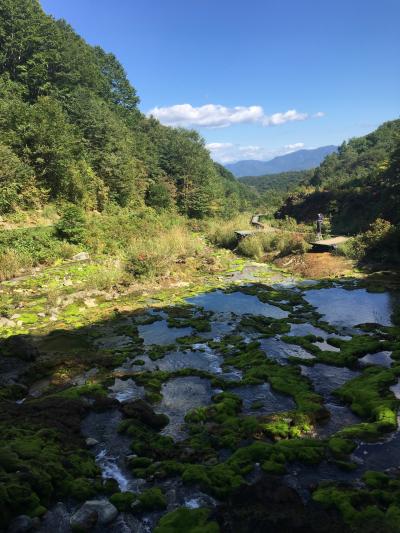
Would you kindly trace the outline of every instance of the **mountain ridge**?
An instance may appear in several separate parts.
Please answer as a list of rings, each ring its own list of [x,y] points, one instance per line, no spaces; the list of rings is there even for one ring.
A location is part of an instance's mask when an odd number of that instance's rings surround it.
[[[250,176],[260,176],[268,174],[274,174],[284,172],[307,170],[318,166],[327,155],[337,151],[338,147],[334,145],[328,145],[312,149],[303,149],[280,156],[278,156],[268,161],[254,160],[244,160],[225,165],[226,168],[238,178]]]

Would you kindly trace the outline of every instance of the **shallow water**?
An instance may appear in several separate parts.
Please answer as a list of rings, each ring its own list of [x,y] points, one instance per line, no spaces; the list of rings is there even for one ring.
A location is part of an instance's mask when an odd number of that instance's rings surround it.
[[[332,392],[343,385],[348,381],[357,377],[360,373],[359,371],[351,370],[345,367],[338,367],[322,364],[316,364],[312,367],[309,367],[301,365],[301,370],[303,375],[308,377],[312,382],[315,391],[326,398],[330,398]]]
[[[309,290],[304,293],[304,299],[317,308],[317,311],[323,315],[325,320],[332,324],[344,327],[353,326],[364,323],[377,323],[386,326],[391,325],[391,321],[390,317],[393,310],[393,299],[389,293],[370,293],[365,289],[346,290],[340,287],[332,287],[334,288],[321,289],[317,290],[313,289]]]
[[[169,424],[163,429],[162,434],[170,436],[176,440],[182,440],[188,436],[184,428],[184,419],[186,414],[191,410],[198,407],[207,405],[211,402],[212,391],[211,384],[207,379],[196,377],[179,377],[171,379],[163,384],[161,392],[163,397],[162,401],[156,407],[157,412],[166,414],[169,418]]]
[[[161,359],[157,360],[156,363],[160,370],[172,372],[180,369],[189,368],[207,371],[216,374],[222,373],[221,365],[223,360],[223,358],[214,353],[206,344],[193,344],[193,350],[189,350],[176,352],[171,352],[167,354]]]
[[[244,414],[251,415],[271,414],[277,412],[286,411],[295,408],[295,403],[291,397],[273,391],[268,383],[257,385],[249,385],[231,389],[230,391],[238,396],[243,400],[242,411]],[[254,402],[258,402],[262,403],[262,407],[255,409],[252,407]]]
[[[142,338],[145,345],[159,344],[162,345],[175,343],[177,338],[192,335],[193,331],[191,327],[177,328],[169,328],[166,320],[162,320],[151,323],[153,324],[139,325],[138,327],[139,337]]]
[[[347,426],[359,423],[361,420],[346,406],[328,402],[324,404],[330,413],[330,418],[317,426],[317,435],[321,438],[325,438],[330,436]]]
[[[308,352],[302,347],[297,345],[292,344],[288,344],[283,341],[277,336],[265,339],[259,339],[260,344],[260,348],[264,351],[269,358],[285,363],[290,356],[297,357],[303,359],[312,359],[315,357]]]
[[[118,426],[122,419],[121,413],[117,410],[113,410],[97,413],[92,411],[83,421],[81,428],[81,432],[86,438],[90,437],[96,439],[99,443],[91,448],[96,458],[96,462],[101,469],[103,479],[112,478],[117,481],[121,491],[134,490],[138,490],[138,483],[133,478],[128,468],[126,467],[125,458],[130,453],[130,448],[131,438],[117,432]]]
[[[130,400],[131,401],[145,397],[145,391],[144,387],[138,386],[131,378],[124,380],[116,378],[114,383],[115,384],[109,387],[110,392],[109,396],[121,402]]]
[[[393,362],[391,356],[391,351],[383,351],[372,354],[368,354],[358,360],[360,364],[369,365],[377,365],[389,368]]]
[[[289,314],[276,306],[266,303],[261,302],[256,296],[244,294],[240,291],[226,294],[222,291],[219,290],[210,292],[188,299],[188,302],[201,307],[208,311],[212,311],[216,313],[233,314],[240,315],[247,314],[260,315],[273,318],[286,318]]]

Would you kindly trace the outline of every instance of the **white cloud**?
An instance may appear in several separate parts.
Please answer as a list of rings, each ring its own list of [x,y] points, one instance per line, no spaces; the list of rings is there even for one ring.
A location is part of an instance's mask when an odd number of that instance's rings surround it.
[[[275,125],[279,125],[289,121],[301,121],[306,120],[310,116],[306,113],[300,113],[293,109],[283,113],[276,113],[270,116],[265,116],[263,120],[263,126]]]
[[[206,147],[210,152],[212,158],[217,161],[223,164],[232,163],[241,160],[246,160],[250,159],[257,160],[269,160],[277,156],[286,154],[304,148],[304,143],[300,142],[286,145],[277,149],[268,149],[264,147],[255,145],[242,145],[230,143],[224,143],[214,142],[206,145]]]
[[[218,128],[231,126],[236,124],[251,123],[256,123],[265,126],[280,125],[292,121],[302,121],[311,117],[308,113],[302,113],[292,109],[282,113],[275,113],[269,116],[265,114],[262,106],[243,106],[227,107],[222,105],[210,104],[194,107],[190,104],[179,104],[168,107],[156,107],[150,110],[147,114],[156,117],[162,124],[173,126]],[[318,113],[313,116],[323,116]]]
[[[290,144],[284,146],[284,148],[286,151],[286,153],[289,153],[291,151],[295,151],[304,148],[304,143],[300,142],[296,143]]]
[[[315,118],[321,118],[325,116],[325,113],[320,111],[316,113],[312,116]]]

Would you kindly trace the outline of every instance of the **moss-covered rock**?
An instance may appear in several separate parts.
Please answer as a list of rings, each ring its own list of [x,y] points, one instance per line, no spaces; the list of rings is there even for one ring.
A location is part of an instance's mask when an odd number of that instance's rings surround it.
[[[179,508],[161,518],[159,524],[155,527],[154,533],[178,533],[182,532],[189,533],[219,533],[220,529],[217,523],[209,520],[210,514],[211,513],[209,509],[197,509]]]

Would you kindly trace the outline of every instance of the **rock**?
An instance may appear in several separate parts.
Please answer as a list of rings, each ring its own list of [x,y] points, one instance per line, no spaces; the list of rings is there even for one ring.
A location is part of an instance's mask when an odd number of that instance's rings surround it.
[[[67,278],[65,280],[64,278],[63,285],[64,286],[71,286],[73,285],[73,281],[71,279]]]
[[[39,317],[43,318],[47,315],[43,312],[39,312],[38,315]]]
[[[72,260],[79,261],[89,260],[90,259],[90,255],[86,252],[82,252],[75,254],[72,258]]]
[[[14,320],[20,318],[21,315],[18,313],[13,314],[10,318],[12,320]]]
[[[86,298],[83,303],[86,307],[91,308],[97,307],[97,303],[95,299],[91,298]]]
[[[132,402],[127,402],[122,404],[122,410],[125,415],[130,418],[134,418],[139,420],[143,423],[149,426],[154,429],[158,430],[164,428],[168,424],[169,420],[167,416],[163,414],[158,414],[153,411],[152,407],[143,400],[138,399]]]
[[[98,518],[98,514],[96,510],[89,507],[85,507],[86,503],[75,513],[74,513],[70,519],[70,526],[72,530],[77,531],[88,531],[92,529],[96,525]]]
[[[95,525],[99,525],[100,526],[105,525],[113,521],[118,516],[118,511],[116,507],[107,500],[87,500],[71,518],[70,522],[71,528],[76,529],[80,528],[83,529],[89,529]]]
[[[99,442],[99,441],[93,438],[89,437],[85,440],[87,446],[92,447],[100,443]]]
[[[15,322],[14,321],[9,319],[5,317],[0,317],[0,327],[13,327],[15,326]]]
[[[7,531],[9,533],[24,533],[30,531],[35,527],[35,523],[33,519],[26,515],[20,515],[15,518],[10,525]]]

